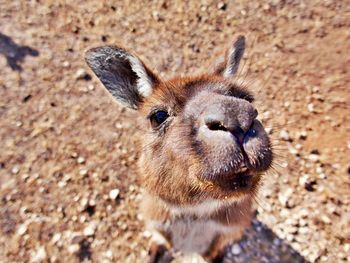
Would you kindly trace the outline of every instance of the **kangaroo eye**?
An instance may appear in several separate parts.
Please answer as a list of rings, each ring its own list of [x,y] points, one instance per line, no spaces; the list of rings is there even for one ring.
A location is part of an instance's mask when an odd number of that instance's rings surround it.
[[[150,116],[150,121],[153,128],[156,128],[164,122],[169,116],[169,114],[165,111],[161,110],[154,113]]]

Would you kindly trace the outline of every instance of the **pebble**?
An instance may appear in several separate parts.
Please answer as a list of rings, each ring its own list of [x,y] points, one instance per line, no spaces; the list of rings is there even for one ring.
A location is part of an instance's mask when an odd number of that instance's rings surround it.
[[[307,132],[304,130],[303,130],[299,132],[298,137],[299,139],[303,140],[307,139]]]
[[[314,105],[311,103],[307,105],[307,108],[310,113],[314,113],[315,111]]]
[[[227,7],[226,3],[222,2],[220,2],[217,4],[217,8],[221,10],[226,10]]]
[[[103,253],[105,257],[107,257],[109,259],[113,259],[113,251],[112,250],[108,250]]]
[[[300,227],[298,230],[299,233],[302,234],[307,234],[309,232],[309,228],[307,227]]]
[[[315,179],[313,178],[309,178],[311,177],[307,174],[303,174],[299,179],[299,185],[303,187],[304,188],[309,191],[313,191],[315,190],[314,188],[317,183]]]
[[[239,244],[234,244],[231,249],[232,254],[235,255],[239,255],[242,251],[242,250]]]
[[[302,174],[304,175],[300,176],[299,181],[299,185],[303,187],[304,187],[306,183],[309,179],[309,175],[307,174]]]
[[[316,173],[321,174],[323,173],[323,168],[321,166],[317,166],[316,169]]]
[[[21,127],[23,124],[23,122],[19,121],[18,121],[15,123],[16,127]]]
[[[52,238],[51,241],[54,245],[55,244],[60,240],[62,236],[61,233],[55,233]]]
[[[322,251],[321,250],[317,248],[314,248],[310,251],[309,258],[311,262],[316,262],[320,257],[322,253]]]
[[[86,169],[81,169],[79,172],[79,174],[83,176],[87,174],[88,172],[88,170]]]
[[[153,19],[156,21],[160,21],[161,19],[160,13],[157,11],[153,11],[152,14]]]
[[[78,81],[79,80],[83,79],[89,81],[87,80],[91,80],[92,77],[91,76],[85,69],[81,68],[82,69],[78,69],[76,72],[75,77]]]
[[[273,133],[273,129],[270,127],[266,127],[265,130],[268,135],[271,135]]]
[[[293,189],[292,188],[288,188],[286,191],[282,192],[281,191],[278,195],[278,199],[282,206],[287,207],[287,208],[291,207],[292,204],[291,203],[290,198],[293,193]]]
[[[90,222],[87,227],[85,227],[84,231],[83,229],[83,234],[86,236],[92,236],[96,233],[95,232],[97,226],[96,222]]]
[[[85,69],[81,68],[80,70],[79,68],[76,72],[75,77],[77,79],[82,79],[87,73]]]
[[[62,65],[64,68],[68,68],[70,65],[69,61],[64,61],[62,64]]]
[[[282,140],[286,141],[290,141],[290,139],[291,139],[288,131],[284,129],[283,128],[280,132],[279,136]]]
[[[326,215],[321,215],[321,217],[320,217],[322,221],[326,224],[331,224],[331,219]]]
[[[298,223],[299,226],[302,227],[307,225],[307,221],[301,218]]]
[[[30,262],[35,263],[44,262],[47,256],[47,254],[45,249],[42,245],[41,247],[39,247],[35,253],[34,252],[31,258]]]
[[[85,163],[85,158],[81,156],[79,156],[77,160],[78,163],[81,164]]]
[[[73,244],[69,246],[68,247],[68,251],[72,254],[74,254],[78,252],[80,248],[79,244]]]
[[[309,155],[308,158],[310,161],[314,162],[318,162],[319,160],[319,155],[317,154],[313,154],[313,153]]]
[[[20,170],[21,169],[17,166],[14,166],[11,170],[12,173],[14,174],[18,174]]]
[[[24,222],[24,224],[21,224],[18,229],[17,231],[18,235],[22,236],[23,235],[27,232],[27,226]]]
[[[109,196],[111,200],[114,200],[119,196],[120,190],[116,188],[117,189],[113,189],[109,192]]]
[[[298,155],[299,153],[299,152],[296,148],[292,147],[289,147],[289,152],[294,155]]]
[[[66,185],[67,184],[66,181],[62,181],[58,182],[58,187],[60,188],[64,188]]]

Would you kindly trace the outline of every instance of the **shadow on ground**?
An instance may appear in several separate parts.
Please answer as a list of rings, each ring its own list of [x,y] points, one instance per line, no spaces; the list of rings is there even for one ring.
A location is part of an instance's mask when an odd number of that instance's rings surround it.
[[[0,54],[4,55],[7,61],[8,66],[11,67],[12,70],[17,71],[22,71],[22,67],[21,67],[20,63],[24,60],[25,56],[33,56],[35,57],[39,55],[38,51],[28,46],[22,46],[17,44],[8,36],[1,33],[0,34]]]
[[[284,240],[280,238],[269,228],[264,224],[256,219],[254,219],[251,229],[247,230],[243,238],[239,243],[229,247],[224,262],[229,263],[235,262],[236,263],[246,262],[267,263],[305,263],[309,262],[306,260]]]

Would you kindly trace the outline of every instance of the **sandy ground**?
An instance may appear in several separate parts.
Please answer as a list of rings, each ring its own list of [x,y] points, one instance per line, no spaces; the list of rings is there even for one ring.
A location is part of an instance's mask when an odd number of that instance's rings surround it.
[[[137,209],[141,196],[136,170],[139,130],[135,124],[135,113],[114,103],[88,69],[83,59],[84,53],[88,48],[100,45],[118,43],[136,52],[165,78],[179,74],[191,74],[205,69],[206,61],[228,44],[233,33],[242,32],[247,36],[248,46],[241,73],[256,95],[259,112],[273,136],[277,157],[273,170],[265,176],[265,185],[258,199],[256,219],[241,242],[227,248],[226,262],[350,262],[350,106],[350,72],[350,1],[342,1],[210,1],[113,1],[0,1],[0,262],[146,262],[149,237],[143,230],[143,223]],[[110,194],[112,189],[119,193],[116,198]]]

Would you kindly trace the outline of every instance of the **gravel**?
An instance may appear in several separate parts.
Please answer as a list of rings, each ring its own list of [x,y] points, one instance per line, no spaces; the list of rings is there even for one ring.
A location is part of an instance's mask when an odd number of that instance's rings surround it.
[[[350,262],[350,198],[349,194],[350,118],[348,105],[350,76],[348,72],[350,43],[349,23],[347,18],[348,6],[346,2],[318,1],[223,1],[116,1],[112,2],[90,1],[82,5],[70,0],[63,3],[49,1],[9,1],[1,7],[0,68],[0,262],[146,262],[151,237],[144,235],[144,223],[138,209],[142,194],[136,164],[140,147],[138,141],[143,129],[136,125],[136,114],[112,102],[84,62],[84,53],[88,48],[109,44],[120,44],[139,54],[163,78],[205,70],[207,62],[226,45],[235,33],[242,32],[247,36],[247,53],[243,59],[242,80],[255,95],[258,110],[271,136],[275,157],[273,168],[264,178],[264,184],[257,198],[257,214],[251,228],[247,230],[243,239],[227,248],[226,262]],[[14,61],[8,54],[23,54]],[[18,65],[8,64],[5,55]],[[24,52],[24,45],[34,50]],[[7,35],[13,42],[5,42]]]

